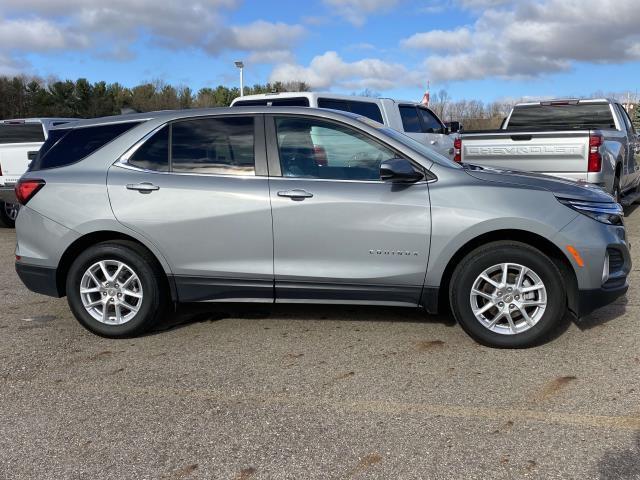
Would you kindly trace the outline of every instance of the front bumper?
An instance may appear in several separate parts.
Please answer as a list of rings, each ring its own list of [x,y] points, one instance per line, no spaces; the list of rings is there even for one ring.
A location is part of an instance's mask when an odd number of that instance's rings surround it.
[[[58,288],[56,270],[55,268],[31,265],[16,262],[15,266],[17,274],[26,287],[33,292],[58,298],[62,296]]]
[[[578,295],[577,309],[576,316],[579,318],[583,317],[591,313],[595,310],[610,304],[627,292],[628,288],[628,284],[625,283],[622,287],[612,289],[604,288],[589,290],[579,290]]]
[[[17,199],[15,193],[15,184],[5,184],[4,186],[0,186],[0,200],[9,203],[17,203]]]

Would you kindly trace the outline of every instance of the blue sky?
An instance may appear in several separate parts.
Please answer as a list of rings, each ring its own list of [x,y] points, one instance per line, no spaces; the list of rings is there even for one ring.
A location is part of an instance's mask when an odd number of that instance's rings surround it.
[[[445,88],[452,99],[478,99],[486,101],[535,97],[590,95],[595,92],[636,92],[640,74],[640,9],[636,0],[453,0],[428,1],[390,0],[308,0],[304,1],[192,0],[4,0],[0,1],[0,74],[24,74],[45,77],[115,81],[130,86],[157,79],[176,85],[187,85],[196,90],[204,86],[237,85],[238,75],[232,61],[242,59],[246,63],[245,82],[250,84],[276,80],[305,80],[315,89],[351,93],[367,88],[387,96],[420,99],[429,79],[432,93]]]

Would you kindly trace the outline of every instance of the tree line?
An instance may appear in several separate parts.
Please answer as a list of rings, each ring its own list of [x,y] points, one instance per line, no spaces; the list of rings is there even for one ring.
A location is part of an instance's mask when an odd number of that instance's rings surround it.
[[[151,81],[129,88],[118,83],[90,82],[84,78],[73,80],[42,79],[35,77],[18,76],[14,77],[0,77],[0,119],[38,117],[59,117],[88,118],[118,114],[128,111],[144,112],[157,110],[217,107],[229,106],[232,100],[240,95],[239,88],[220,85],[214,88],[205,87],[194,92],[189,86],[173,86],[160,80]],[[498,128],[517,100],[504,100],[487,103],[477,100],[452,100],[447,91],[443,89],[432,94],[429,106],[443,121],[460,121],[467,130]],[[304,82],[293,81],[258,84],[244,88],[245,94],[252,94],[291,91],[310,91],[310,86]],[[629,114],[640,129],[640,100],[637,95],[632,96],[628,93],[614,93],[594,92],[593,97],[617,98],[621,103],[634,105]],[[381,96],[377,92],[367,89],[354,94],[373,97]]]
[[[83,77],[77,80],[57,80],[45,81],[40,78],[16,77],[0,77],[0,119],[39,117],[59,117],[88,118],[119,114],[125,111],[134,111],[143,112],[156,110],[217,107],[229,106],[232,100],[240,95],[239,88],[220,85],[214,88],[202,88],[196,92],[187,86],[173,86],[159,80],[141,84],[131,88],[125,87],[118,83],[108,83],[101,81],[92,83]],[[305,82],[276,82],[262,85],[258,84],[244,88],[244,94],[250,94],[289,91],[307,91],[311,89]]]

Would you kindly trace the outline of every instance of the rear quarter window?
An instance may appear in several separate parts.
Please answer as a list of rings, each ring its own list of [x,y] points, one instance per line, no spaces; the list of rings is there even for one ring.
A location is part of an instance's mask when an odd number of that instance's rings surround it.
[[[85,158],[122,134],[139,124],[141,122],[126,122],[86,127],[53,129],[49,132],[49,136],[41,148],[38,155],[32,164],[30,171],[61,167],[75,163]]]
[[[43,128],[41,123],[17,123],[15,124],[10,123],[6,124],[0,124],[0,144],[25,143],[44,142],[45,140]]]

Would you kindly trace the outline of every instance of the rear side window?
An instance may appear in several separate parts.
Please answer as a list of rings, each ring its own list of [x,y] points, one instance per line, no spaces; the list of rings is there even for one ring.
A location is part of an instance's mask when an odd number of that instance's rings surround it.
[[[610,129],[615,128],[615,124],[610,107],[608,103],[584,103],[582,104],[542,105],[524,105],[515,107],[507,125],[507,130],[538,130],[542,129],[557,130],[588,129]]]
[[[0,124],[0,144],[23,143],[44,142],[45,140],[43,128],[41,123],[24,123],[8,124]]]
[[[403,125],[403,131],[411,133],[422,133],[422,129],[417,109],[413,106],[400,106],[399,109]]]
[[[141,169],[164,172],[169,171],[169,127],[165,126],[147,140],[129,157],[128,162],[131,165]]]
[[[136,126],[140,122],[127,122],[104,125],[64,129],[57,129],[49,131],[49,136],[41,148],[37,158],[33,161],[30,171],[61,167],[75,163],[87,157],[123,133]]]
[[[235,102],[233,106],[291,106],[310,107],[309,100],[305,97],[295,98],[270,99],[252,100],[240,100]]]
[[[369,118],[383,124],[382,115],[380,109],[376,103],[372,102],[368,102],[347,100],[324,98],[318,98],[318,107],[350,112]]]
[[[207,174],[249,175],[255,175],[254,134],[254,117],[229,117],[227,118],[207,118],[175,122],[172,126],[171,149],[171,168],[172,172]]]

